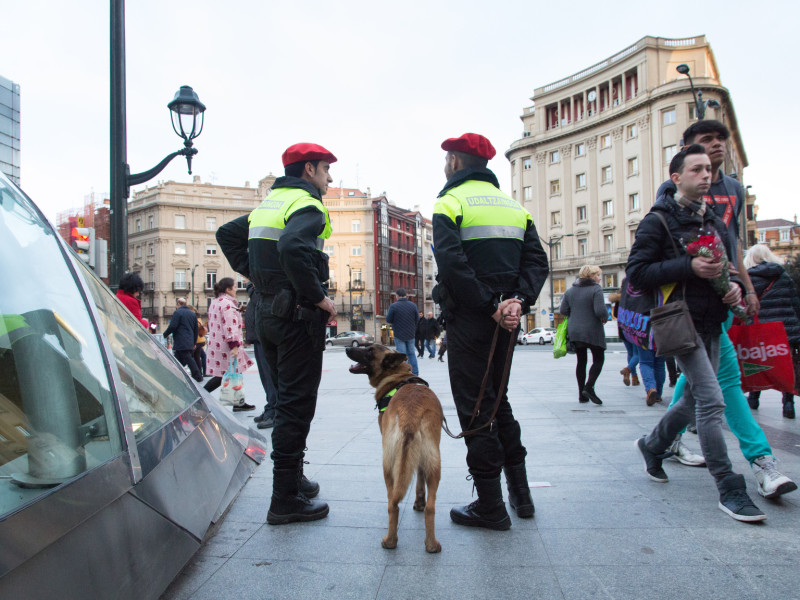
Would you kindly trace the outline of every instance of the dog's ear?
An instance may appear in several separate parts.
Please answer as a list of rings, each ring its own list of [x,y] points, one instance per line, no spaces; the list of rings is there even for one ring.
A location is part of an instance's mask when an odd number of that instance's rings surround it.
[[[392,352],[385,355],[382,361],[381,366],[383,370],[390,370],[398,366],[407,360],[407,355],[403,353]]]

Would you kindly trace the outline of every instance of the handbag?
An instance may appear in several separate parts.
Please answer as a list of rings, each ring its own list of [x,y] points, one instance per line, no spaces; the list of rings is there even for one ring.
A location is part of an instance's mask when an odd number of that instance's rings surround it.
[[[660,357],[678,356],[692,351],[697,348],[697,333],[688,306],[685,300],[685,280],[682,287],[684,300],[678,300],[667,303],[663,306],[655,307],[650,311],[650,323],[656,355]],[[655,211],[656,216],[660,219],[666,230],[676,255],[679,255],[677,247],[664,217],[660,212]]]
[[[565,318],[559,325],[557,328],[553,343],[553,356],[557,359],[567,355],[567,328],[568,318]]]
[[[727,332],[734,346],[741,373],[741,385],[744,392],[760,391],[770,389],[786,393],[795,393],[796,378],[791,349],[783,322],[759,322],[756,316],[752,325],[734,325]]]
[[[634,288],[625,278],[622,283],[617,317],[618,327],[624,338],[633,345],[643,349],[653,350],[652,330],[650,318],[650,312],[659,305],[654,294],[647,291]]]
[[[220,393],[220,403],[231,405],[240,405],[244,403],[245,398],[243,388],[243,375],[238,372],[238,358],[232,356],[229,361],[228,370],[223,374]]]

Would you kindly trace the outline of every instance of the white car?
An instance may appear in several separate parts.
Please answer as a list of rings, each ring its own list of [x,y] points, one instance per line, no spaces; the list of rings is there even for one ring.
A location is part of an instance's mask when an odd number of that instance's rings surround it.
[[[535,343],[542,345],[546,343],[552,343],[554,338],[554,334],[553,332],[543,328],[536,328],[531,330],[526,334],[523,335],[520,342],[524,345]]]

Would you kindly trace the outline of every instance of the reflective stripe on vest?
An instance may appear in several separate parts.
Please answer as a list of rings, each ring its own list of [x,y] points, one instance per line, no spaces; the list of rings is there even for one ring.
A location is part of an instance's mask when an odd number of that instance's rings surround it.
[[[449,190],[436,201],[434,212],[448,217],[456,224],[461,216],[460,235],[462,241],[482,239],[511,239],[523,241],[528,225],[532,220],[529,212],[519,203],[488,182],[469,180]]]
[[[325,240],[330,237],[332,230],[328,210],[322,203],[311,196],[307,191],[296,188],[278,188],[269,194],[259,206],[251,212],[248,219],[249,225],[248,239],[267,239],[277,241],[282,235],[286,223],[293,213],[308,206],[312,206],[322,212],[325,218],[325,227],[322,233],[315,240],[315,249],[323,251]]]

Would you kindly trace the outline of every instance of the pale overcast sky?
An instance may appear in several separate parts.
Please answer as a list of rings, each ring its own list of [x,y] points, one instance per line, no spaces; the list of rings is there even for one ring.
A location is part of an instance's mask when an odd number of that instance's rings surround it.
[[[678,38],[706,34],[714,52],[723,84],[731,91],[750,164],[744,178],[758,196],[759,218],[793,218],[800,210],[797,192],[782,179],[797,168],[798,117],[794,113],[800,85],[794,69],[800,4],[792,1],[664,2],[574,0],[570,2],[410,0],[401,3],[244,0],[192,0],[134,0],[126,8],[128,160],[134,173],[148,169],[182,144],[171,128],[167,105],[180,85],[191,85],[207,107],[205,130],[196,142],[195,174],[219,184],[252,185],[269,173],[282,174],[281,153],[290,144],[306,140],[324,145],[340,159],[331,169],[335,186],[370,188],[374,196],[384,191],[397,205],[408,208],[418,205],[427,217],[444,182],[442,140],[471,130],[488,136],[499,152],[490,165],[508,191],[509,167],[502,153],[522,134],[520,115],[536,88],[588,67],[647,35]],[[0,74],[21,85],[21,184],[50,218],[60,209],[81,205],[85,194],[108,191],[109,3],[98,0],[1,0],[3,31],[0,37]],[[190,182],[184,159],[178,157],[158,178]]]

